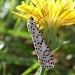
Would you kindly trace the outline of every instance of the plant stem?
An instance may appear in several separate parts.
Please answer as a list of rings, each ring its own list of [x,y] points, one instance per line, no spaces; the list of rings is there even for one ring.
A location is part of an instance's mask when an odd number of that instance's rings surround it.
[[[6,64],[7,63],[3,62],[3,75],[6,75]]]
[[[41,73],[40,75],[44,75],[45,70],[46,69],[42,68]]]
[[[48,47],[52,50],[53,50],[57,47],[58,43],[57,36],[57,28],[56,27],[50,28],[51,27],[46,27],[44,30],[44,34],[43,35],[45,40],[46,40]]]
[[[39,62],[38,61],[36,62],[29,68],[20,75],[27,75],[39,66]]]

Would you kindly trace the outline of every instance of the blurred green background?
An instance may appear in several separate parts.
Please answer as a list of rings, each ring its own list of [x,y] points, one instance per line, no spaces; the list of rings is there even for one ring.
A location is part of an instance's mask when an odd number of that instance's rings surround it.
[[[20,4],[22,0],[5,0],[0,0],[0,75],[22,75],[20,74],[25,75],[40,75],[36,72],[40,72],[37,70],[39,66],[38,64],[34,50],[34,49],[30,35],[28,31],[27,32],[26,21],[24,21],[19,18],[13,14],[12,15],[11,11],[15,11],[16,10],[15,7]],[[60,41],[64,42],[62,41],[68,42],[67,44],[63,44],[54,55],[55,60],[55,64],[56,63],[54,68],[47,71],[46,71],[45,75],[75,75],[75,26],[73,25],[65,27],[60,27],[59,31],[58,29],[58,34],[57,34],[60,40]],[[27,3],[31,0],[23,0],[24,1]],[[22,74],[23,72],[27,74]]]

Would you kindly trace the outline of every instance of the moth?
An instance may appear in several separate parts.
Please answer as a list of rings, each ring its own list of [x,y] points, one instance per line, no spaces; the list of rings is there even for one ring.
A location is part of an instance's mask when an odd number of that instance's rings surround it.
[[[33,17],[30,17],[27,23],[27,27],[29,32],[30,32],[33,42],[34,46],[35,49],[37,54],[38,60],[39,61],[41,66],[43,67],[41,68],[53,68],[54,66],[54,59],[52,55],[50,54],[50,50],[46,44],[45,40],[43,39],[42,35],[36,26],[36,21],[35,23]]]

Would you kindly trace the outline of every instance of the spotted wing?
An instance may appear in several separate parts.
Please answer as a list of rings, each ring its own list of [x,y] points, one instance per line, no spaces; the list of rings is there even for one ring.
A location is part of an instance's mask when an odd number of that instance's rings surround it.
[[[50,68],[54,67],[54,60],[51,54],[50,55],[50,51],[48,47],[45,42],[45,41],[42,36],[42,35],[36,26],[36,24],[37,23],[33,22],[33,20],[29,19],[27,26],[29,32],[30,32],[33,42],[35,49],[37,53],[38,59],[41,64],[42,67],[45,68]]]

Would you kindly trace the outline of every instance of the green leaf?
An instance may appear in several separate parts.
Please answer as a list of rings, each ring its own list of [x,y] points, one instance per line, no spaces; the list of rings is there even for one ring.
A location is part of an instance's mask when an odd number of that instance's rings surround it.
[[[29,68],[20,75],[26,75],[33,71],[34,70],[38,67],[39,67],[39,62],[38,61],[36,62]]]

